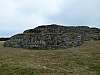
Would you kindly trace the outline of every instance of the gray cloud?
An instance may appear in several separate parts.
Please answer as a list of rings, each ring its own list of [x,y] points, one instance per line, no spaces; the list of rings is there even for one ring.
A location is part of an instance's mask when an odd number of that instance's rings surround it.
[[[47,16],[49,16],[53,14],[57,14],[55,13],[59,12],[59,8],[58,8],[62,0],[0,0],[0,23],[1,27],[0,30],[2,33],[0,33],[0,36],[2,36],[3,31],[4,33],[4,31],[8,33],[8,32],[11,33],[11,34],[16,32],[17,33],[29,28],[33,28],[37,26],[38,25],[47,23]]]
[[[100,20],[100,4],[99,6],[100,1],[98,0],[0,0],[0,26],[1,24],[0,33],[1,31],[0,36],[5,36],[6,34],[11,36],[12,35],[23,31],[27,29],[36,27],[37,25],[53,23],[68,25],[74,24],[75,25],[86,25],[100,27],[99,25],[100,23],[99,18]]]
[[[100,27],[99,25],[100,23],[99,18],[100,20],[100,13],[99,15],[100,11],[99,8],[100,10],[100,4],[99,6],[100,1],[98,0],[73,0],[75,1],[71,0],[71,3],[70,1],[68,5],[70,6],[69,8],[66,4],[68,3],[66,0],[61,8],[61,12],[58,14],[53,16],[49,16],[48,18],[50,22],[56,22],[62,24],[66,24],[64,25],[71,24],[82,25],[86,25]]]

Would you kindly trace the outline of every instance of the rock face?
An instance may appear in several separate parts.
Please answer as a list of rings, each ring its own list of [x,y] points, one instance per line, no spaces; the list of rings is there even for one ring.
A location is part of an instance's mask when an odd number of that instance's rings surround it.
[[[11,37],[10,40],[7,40],[4,45],[6,47],[22,48],[26,48],[35,49],[33,48],[40,49],[51,49],[66,48],[79,46],[85,42],[83,41],[96,40],[100,40],[100,29],[96,28],[90,28],[86,26],[78,26],[76,27],[72,26],[66,27],[68,26],[62,26],[54,24],[50,25],[45,25],[39,26],[33,29],[30,29],[25,31],[21,34],[18,34]]]

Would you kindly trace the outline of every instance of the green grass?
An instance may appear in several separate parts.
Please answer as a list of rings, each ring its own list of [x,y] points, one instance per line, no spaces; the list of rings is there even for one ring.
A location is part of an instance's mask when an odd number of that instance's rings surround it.
[[[5,42],[0,42],[0,75],[100,75],[100,41],[92,41],[88,42],[84,42],[86,43],[82,45],[82,46],[74,48],[65,49],[61,50],[62,49],[56,50],[32,50],[17,48],[9,48],[3,47],[3,43]]]

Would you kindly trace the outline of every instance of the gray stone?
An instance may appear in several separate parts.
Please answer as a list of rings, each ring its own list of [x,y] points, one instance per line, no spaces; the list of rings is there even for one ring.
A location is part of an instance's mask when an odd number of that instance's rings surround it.
[[[96,40],[100,39],[100,30],[95,28],[93,29],[90,28],[86,26],[80,26],[76,27],[72,26],[71,27],[56,25],[53,24],[53,25],[40,26],[33,29],[30,29],[25,31],[21,34],[19,34],[12,36],[9,40],[4,43],[5,48],[6,47],[21,48],[26,48],[35,49],[33,48],[42,49],[53,49],[66,48],[79,46],[83,44],[84,42],[84,41],[88,40],[88,41],[92,39],[98,39]]]

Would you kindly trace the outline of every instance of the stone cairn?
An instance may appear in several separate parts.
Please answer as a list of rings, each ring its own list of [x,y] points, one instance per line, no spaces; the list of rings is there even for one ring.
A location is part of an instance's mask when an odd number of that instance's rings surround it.
[[[5,48],[6,47],[21,48],[37,49],[59,49],[73,47],[80,46],[85,41],[93,39],[98,39],[96,40],[100,39],[99,37],[100,35],[100,29],[94,28],[90,28],[86,26],[76,26],[78,27],[71,26],[67,27],[69,26],[62,26],[54,24],[50,25],[45,25],[39,26],[33,29],[30,29],[25,31],[21,34],[18,34],[13,36],[8,40],[4,43]]]

